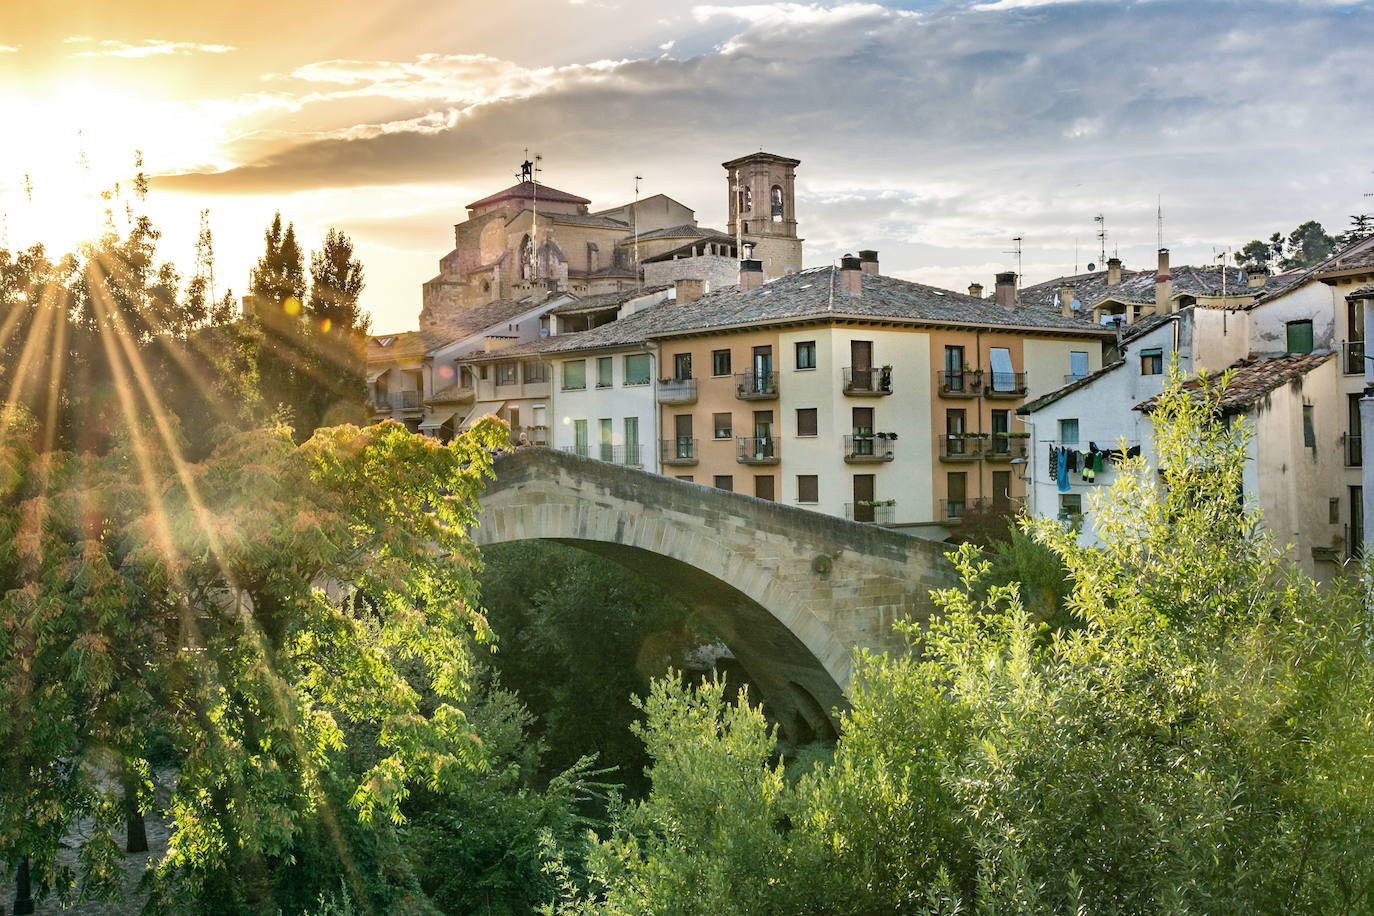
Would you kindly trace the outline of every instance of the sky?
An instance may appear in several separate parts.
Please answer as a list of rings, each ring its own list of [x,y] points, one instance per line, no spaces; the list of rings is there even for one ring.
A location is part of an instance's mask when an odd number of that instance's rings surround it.
[[[311,248],[334,226],[353,236],[368,277],[363,299],[378,332],[416,327],[423,282],[435,275],[467,203],[511,184],[527,149],[542,156],[543,182],[610,208],[631,198],[637,174],[645,194],[665,193],[695,208],[701,225],[724,227],[724,161],[758,149],[798,158],[797,206],[808,266],[827,264],[849,250],[876,248],[886,273],[957,290],[1017,266],[1016,237],[1025,283],[1050,279],[1100,260],[1099,225],[1128,267],[1152,267],[1160,229],[1176,263],[1212,263],[1219,252],[1315,218],[1333,232],[1374,207],[1374,0],[942,0],[938,2],[690,2],[686,0],[246,0],[187,3],[167,0],[5,2],[0,49],[0,248],[40,242],[64,250],[99,232],[109,208],[117,225],[141,206],[164,231],[162,253],[189,272],[202,211],[215,234],[217,290],[242,292],[273,213],[279,210]],[[153,179],[143,204],[129,193],[136,149]]]

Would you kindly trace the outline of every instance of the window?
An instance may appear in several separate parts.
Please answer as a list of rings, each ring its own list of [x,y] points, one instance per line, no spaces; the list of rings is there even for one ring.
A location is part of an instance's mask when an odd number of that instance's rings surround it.
[[[1140,357],[1140,373],[1143,376],[1163,374],[1163,353],[1161,348],[1141,350]]]
[[[649,354],[632,354],[624,357],[623,363],[624,379],[624,385],[628,386],[649,384],[651,380],[651,363]]]
[[[488,367],[485,363],[479,366],[479,376],[481,380],[487,380],[489,376],[488,373]]]
[[[563,375],[562,390],[580,390],[586,388],[586,364],[585,359],[563,362]]]
[[[1082,515],[1082,495],[1075,493],[1060,494],[1060,511],[1059,516],[1061,520],[1070,521],[1077,521]]]
[[[638,417],[625,417],[623,421],[625,449],[625,458],[626,464],[639,466],[642,462],[640,456],[639,421]]]
[[[585,458],[588,454],[588,421],[584,419],[574,420],[574,453]]]
[[[712,350],[712,371],[714,377],[730,376],[731,372],[731,351],[728,349]]]
[[[947,496],[945,518],[957,518],[963,515],[966,505],[967,483],[967,472],[948,472],[947,477]]]
[[[775,498],[774,475],[755,475],[755,496],[758,498],[773,501]]]
[[[855,436],[872,436],[874,432],[874,410],[870,407],[854,407],[851,412],[852,429]]]
[[[1350,531],[1347,539],[1348,553],[1351,558],[1359,557],[1363,551],[1363,511],[1362,486],[1352,486],[1348,487],[1350,507]]]
[[[547,365],[541,361],[528,361],[523,364],[523,381],[527,384],[548,382]]]
[[[1079,441],[1079,422],[1077,418],[1059,420],[1059,445],[1076,445]]]
[[[689,483],[694,482],[694,475],[676,475],[675,479]]]
[[[800,437],[817,437],[817,408],[799,408],[796,412],[796,435]]]
[[[796,363],[795,367],[797,370],[816,369],[816,346],[814,341],[797,342],[795,346],[796,356]]]
[[[1069,355],[1070,375],[1073,379],[1077,379],[1085,377],[1089,372],[1089,354],[1085,351],[1071,351]]]
[[[1018,386],[1009,348],[991,347],[989,353],[990,358],[992,390],[1002,392],[1015,392]]]
[[[733,492],[733,479],[732,475],[715,475],[713,482],[714,488]]]
[[[613,442],[613,420],[609,418],[599,419],[599,434],[600,456],[602,461],[610,462],[614,459]]]
[[[1011,411],[1006,409],[993,409],[991,413],[991,454],[1005,456],[1010,454],[1012,440],[1009,434],[1011,430]]]
[[[729,439],[733,437],[732,420],[732,415],[729,413],[715,413],[713,416],[713,437],[716,439]]]
[[[692,378],[692,362],[691,353],[679,353],[674,356],[674,379],[679,380],[688,380]]]
[[[993,500],[995,504],[1005,504],[1011,497],[1011,471],[999,470],[992,472],[992,488]]]
[[[1286,330],[1287,354],[1307,354],[1313,351],[1313,324],[1311,320],[1287,322]]]
[[[819,502],[818,495],[818,475],[797,475],[797,490],[798,494],[797,501],[804,504],[815,504]]]
[[[596,388],[608,388],[613,386],[613,357],[602,357],[597,359],[596,364],[597,371],[596,384]]]
[[[944,346],[944,387],[950,391],[965,391],[964,366],[964,346]]]
[[[496,385],[501,386],[517,385],[518,381],[518,364],[514,362],[503,362],[496,365]]]
[[[1313,417],[1313,407],[1309,405],[1304,405],[1302,409],[1303,437],[1303,443],[1305,447],[1315,449],[1316,445],[1316,438]]]

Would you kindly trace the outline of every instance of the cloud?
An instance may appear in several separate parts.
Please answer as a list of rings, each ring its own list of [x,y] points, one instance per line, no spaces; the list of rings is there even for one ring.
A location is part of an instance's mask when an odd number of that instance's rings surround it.
[[[191,42],[146,39],[136,45],[122,41],[104,40],[97,42],[97,47],[70,55],[75,58],[100,57],[142,58],[155,56],[186,55],[198,53],[222,54],[237,50],[234,46],[219,44],[206,44]],[[92,38],[85,36],[71,36],[65,39],[63,43],[84,43],[95,42]]]
[[[4,45],[0,45],[0,53],[15,53],[20,50],[20,46]]]
[[[226,172],[163,178],[165,186],[183,191],[279,193],[314,188],[458,183],[468,190],[509,180],[508,168],[525,146],[545,152],[546,181],[588,196],[622,194],[620,177],[648,169],[673,194],[700,207],[703,224],[722,220],[719,161],[758,147],[799,157],[803,227],[814,262],[869,240],[892,251],[884,266],[910,273],[939,265],[960,288],[960,258],[972,268],[1000,259],[1014,234],[1027,238],[1026,264],[1072,263],[1075,236],[1084,253],[1094,247],[1092,215],[1107,212],[1115,243],[1141,263],[1154,246],[1154,201],[1162,194],[1178,246],[1233,243],[1313,215],[1335,221],[1360,203],[1362,174],[1347,151],[1374,145],[1367,111],[1374,84],[1363,49],[1374,45],[1374,9],[1367,5],[1255,3],[1241,17],[1227,0],[1045,4],[1030,10],[990,9],[986,2],[954,4],[914,13],[870,3],[766,3],[697,6],[672,35],[682,46],[716,47],[709,53],[538,67],[482,55],[424,55],[409,61],[323,60],[272,80],[305,116],[318,106],[383,99],[407,106],[403,114],[334,125]],[[1343,143],[1333,147],[1325,138],[1340,124]],[[703,46],[692,24],[712,35]]]

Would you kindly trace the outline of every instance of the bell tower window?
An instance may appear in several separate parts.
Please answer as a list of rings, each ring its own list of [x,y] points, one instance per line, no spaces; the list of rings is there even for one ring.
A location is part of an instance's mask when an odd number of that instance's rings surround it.
[[[520,248],[520,267],[522,279],[527,280],[535,279],[534,248],[531,237],[527,234],[522,240]]]
[[[771,218],[773,222],[781,222],[784,217],[784,200],[783,189],[778,185],[773,185],[770,192],[771,214]]]

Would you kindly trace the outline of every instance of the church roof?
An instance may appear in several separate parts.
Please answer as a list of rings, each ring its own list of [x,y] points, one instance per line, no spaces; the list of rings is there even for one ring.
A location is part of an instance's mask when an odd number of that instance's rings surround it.
[[[587,205],[590,200],[544,185],[529,181],[523,181],[515,185],[467,205],[467,209],[474,209],[497,203],[509,199],[534,199],[546,201]]]

